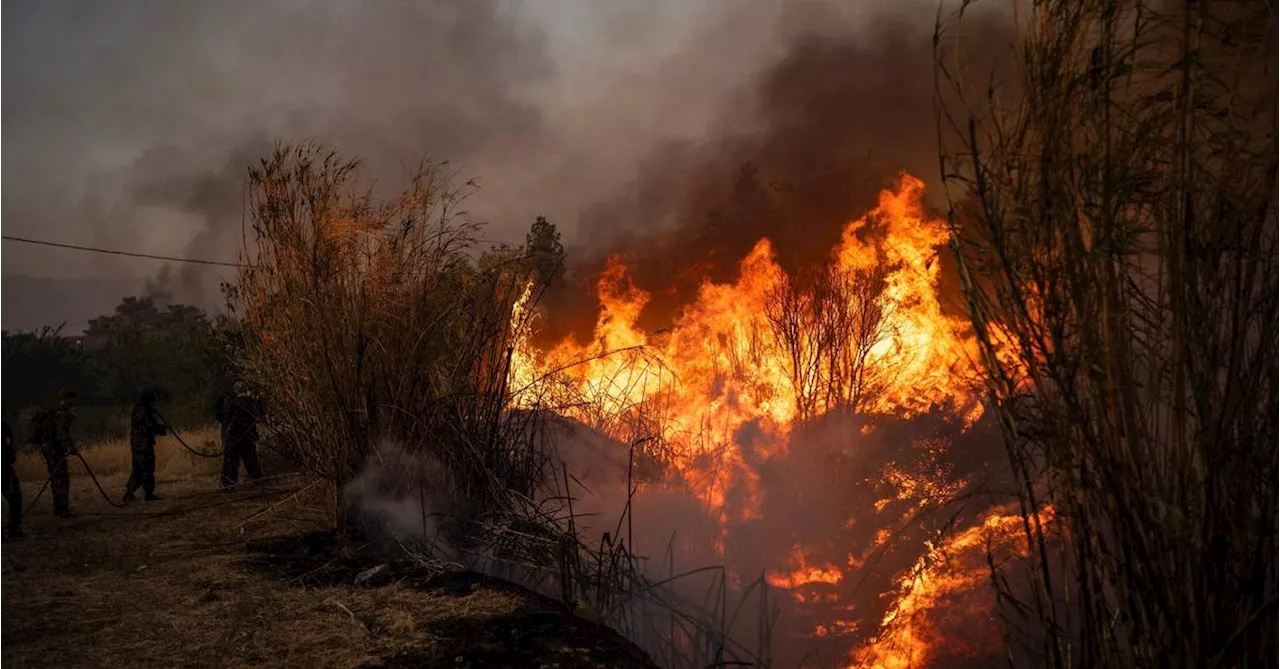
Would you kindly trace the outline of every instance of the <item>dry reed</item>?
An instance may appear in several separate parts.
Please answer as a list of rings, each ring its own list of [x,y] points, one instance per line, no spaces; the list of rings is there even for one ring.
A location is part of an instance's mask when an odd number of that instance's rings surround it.
[[[335,514],[340,511],[340,489],[377,454],[376,444],[386,439],[442,461],[478,509],[504,508],[509,491],[529,494],[541,479],[544,458],[515,437],[529,414],[507,413],[506,381],[513,340],[512,308],[529,284],[537,261],[516,252],[474,259],[478,228],[459,210],[471,184],[457,186],[441,166],[424,165],[413,175],[408,190],[382,204],[356,182],[358,164],[316,146],[281,147],[249,173],[249,211],[253,235],[246,265],[229,291],[230,305],[247,333],[239,369],[266,398],[268,418],[265,424],[279,449],[332,484]]]
[[[1012,468],[1019,482],[1033,584],[1029,592],[1010,592],[1004,576],[993,573],[1011,624],[1020,617],[1049,667],[1260,666],[1274,663],[1277,640],[1277,326],[1275,9],[1269,3],[1080,1],[1015,5],[1014,82],[992,82],[963,69],[965,10],[938,25],[939,54],[956,44],[959,58],[938,58],[939,126],[957,258],[993,401],[1000,410]],[[1051,504],[1059,522],[1044,527],[1037,511]]]

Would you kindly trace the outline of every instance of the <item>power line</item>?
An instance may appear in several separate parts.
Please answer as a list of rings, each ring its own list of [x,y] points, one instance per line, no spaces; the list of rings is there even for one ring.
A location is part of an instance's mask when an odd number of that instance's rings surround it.
[[[229,267],[245,267],[245,265],[230,262],[185,258],[149,254],[76,245],[24,238],[6,235],[1,235],[0,239],[29,244],[114,255],[166,261]]]

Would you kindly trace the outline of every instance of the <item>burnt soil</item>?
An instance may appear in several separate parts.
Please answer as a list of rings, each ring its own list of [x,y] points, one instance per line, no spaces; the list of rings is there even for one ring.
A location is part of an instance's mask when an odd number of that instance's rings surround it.
[[[655,667],[642,651],[607,627],[574,616],[568,606],[513,583],[472,571],[435,572],[407,556],[388,555],[388,550],[375,544],[356,545],[330,529],[250,541],[246,547],[254,555],[245,563],[251,568],[299,587],[341,586],[355,583],[361,572],[382,567],[387,571],[375,583],[393,582],[434,597],[465,597],[478,591],[501,592],[522,602],[514,611],[496,617],[448,616],[430,622],[430,630],[438,642],[430,646],[402,651],[359,666],[363,669],[413,669],[429,667]],[[362,587],[383,587],[372,583]]]
[[[221,494],[209,480],[160,480],[164,500],[114,509],[100,498],[90,482],[72,476],[72,520],[53,519],[46,494],[26,516],[27,537],[8,541],[0,548],[3,666],[112,667],[353,667],[397,669],[419,667],[654,667],[646,654],[607,627],[574,616],[562,604],[514,584],[471,572],[438,573],[410,559],[370,546],[356,546],[333,533],[314,530],[324,525],[323,514],[302,498],[290,500],[302,483],[285,479]],[[381,579],[356,587],[358,573],[385,564]],[[123,481],[103,480],[108,492],[123,487]],[[23,485],[28,501],[39,486]],[[255,515],[282,501],[271,513]]]

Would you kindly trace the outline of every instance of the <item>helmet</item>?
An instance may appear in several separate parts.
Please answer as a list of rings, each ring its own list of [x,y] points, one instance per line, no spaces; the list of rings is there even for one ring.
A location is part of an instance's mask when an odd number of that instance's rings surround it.
[[[138,403],[145,405],[152,405],[158,398],[159,393],[158,389],[152,386],[148,386],[142,388],[139,392],[137,398]]]

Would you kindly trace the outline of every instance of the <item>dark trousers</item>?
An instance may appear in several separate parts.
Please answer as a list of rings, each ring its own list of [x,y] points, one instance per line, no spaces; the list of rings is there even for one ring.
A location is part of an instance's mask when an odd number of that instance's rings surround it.
[[[9,522],[8,527],[9,531],[20,530],[21,522],[23,501],[21,487],[15,471],[12,465],[4,468],[3,479],[3,496],[9,505]]]
[[[132,449],[132,467],[126,490],[125,497],[132,497],[135,491],[141,488],[147,498],[154,497],[155,479],[154,475],[156,462],[154,446],[147,448]]]
[[[240,465],[243,461],[244,468],[249,479],[261,479],[261,472],[257,455],[256,442],[252,440],[243,440],[236,442],[224,442],[224,458],[221,482],[223,487],[231,487],[237,484]]]
[[[43,455],[49,476],[49,486],[53,501],[54,513],[59,515],[69,513],[69,489],[70,485],[68,465],[66,455],[55,456]]]

